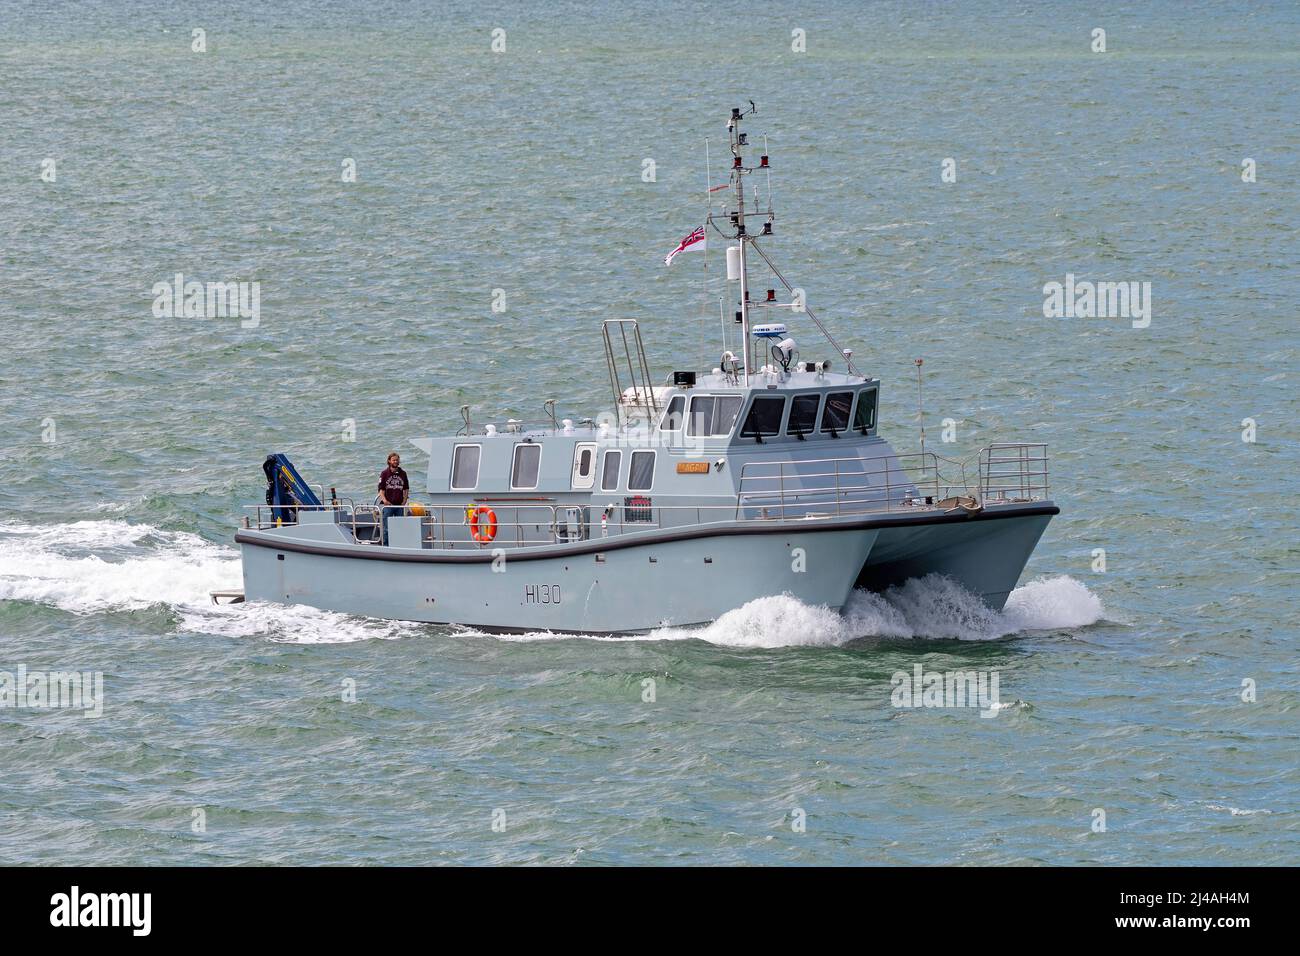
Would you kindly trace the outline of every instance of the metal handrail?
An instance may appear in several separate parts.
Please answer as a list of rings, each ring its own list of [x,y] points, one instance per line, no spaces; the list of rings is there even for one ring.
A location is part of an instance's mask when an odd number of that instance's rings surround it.
[[[637,319],[607,319],[602,322],[602,334],[608,371],[615,407],[623,411],[627,411],[623,401],[623,392],[617,350],[610,333],[611,326],[617,327],[621,340],[623,355],[629,375],[631,388],[637,397],[637,404],[646,410],[648,419],[652,420],[658,418],[659,408]],[[631,327],[631,341],[628,331]]]
[[[912,507],[915,499],[929,499],[930,503],[940,497],[941,478],[937,458],[932,452],[873,458],[857,457],[750,462],[742,466],[738,487],[737,517],[744,506],[772,507],[773,491],[746,491],[746,482],[776,482],[775,505],[783,519],[786,515],[787,504],[805,498],[829,499],[837,515],[846,513],[845,506],[883,504],[883,508],[850,508],[847,513],[854,514],[864,510],[892,510],[896,507]],[[833,479],[833,487],[801,487],[792,492],[786,490],[787,478],[796,478],[803,484],[820,479]],[[845,497],[860,491],[872,492],[869,498]],[[775,473],[750,473],[764,469],[775,469]],[[806,471],[808,465],[820,467],[818,471]]]
[[[1045,443],[996,443],[981,450],[979,461],[979,492],[981,501],[996,500],[1027,501],[1050,497],[1047,447]]]
[[[243,506],[244,510],[255,512],[256,521],[249,520],[245,527],[267,530],[279,527],[283,524],[273,515],[276,510],[303,511],[332,511],[340,513],[338,524],[351,530],[353,540],[359,543],[382,544],[382,529],[377,539],[358,537],[358,527],[382,527],[382,512],[386,506],[343,504],[341,497],[339,506],[284,505],[276,506],[261,504]],[[553,540],[557,526],[557,509],[573,506],[532,504],[501,507],[513,509],[516,513],[521,510],[540,510],[550,515],[527,521],[497,521],[498,536],[504,529],[515,528],[518,545],[526,544],[522,529],[529,527],[545,527],[553,534],[547,541]],[[448,526],[469,527],[464,507],[459,505],[423,505],[422,540],[426,531]],[[445,515],[449,511],[460,515],[460,522],[448,522]],[[356,519],[359,513],[368,513],[373,519],[361,523]],[[470,540],[466,543],[482,546],[487,544]]]
[[[948,508],[953,497],[964,497],[961,507],[981,507],[988,503],[1036,501],[1048,496],[1048,472],[1045,444],[995,444],[980,450],[978,483],[967,481],[963,462],[944,459],[930,452],[873,458],[848,457],[747,463],[742,467],[735,495],[716,495],[717,503],[630,505],[614,500],[605,505],[606,492],[596,492],[585,502],[490,504],[497,517],[497,537],[491,542],[477,542],[469,536],[465,505],[425,505],[420,537],[422,544],[443,549],[540,546],[571,541],[568,512],[576,508],[578,540],[587,540],[666,528],[741,521],[801,519]],[[249,505],[246,510],[255,511],[258,530],[274,529],[276,511],[332,510],[338,513],[337,524],[350,530],[354,542],[383,545],[382,509],[339,498],[339,506]],[[961,476],[953,481],[941,474],[941,463],[958,467]],[[361,537],[357,528],[380,528],[378,535]],[[824,487],[806,487],[808,481],[824,481]],[[627,511],[636,510],[639,520],[628,520]],[[770,487],[756,488],[759,482],[768,482]]]
[[[518,419],[508,419],[499,421],[485,422],[475,422],[468,431],[462,425],[457,431],[455,437],[468,437],[485,436],[487,425],[495,426],[497,435],[505,435],[539,433],[555,435],[564,434],[563,424],[553,423],[548,419],[543,421],[530,421]],[[600,428],[594,420],[587,418],[573,420],[573,433],[589,430],[596,431]]]

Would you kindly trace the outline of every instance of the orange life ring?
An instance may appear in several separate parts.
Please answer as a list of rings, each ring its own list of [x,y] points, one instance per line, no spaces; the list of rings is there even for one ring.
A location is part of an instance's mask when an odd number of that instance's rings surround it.
[[[477,543],[490,543],[496,536],[498,528],[498,521],[494,511],[489,507],[471,509],[470,526],[472,536]]]

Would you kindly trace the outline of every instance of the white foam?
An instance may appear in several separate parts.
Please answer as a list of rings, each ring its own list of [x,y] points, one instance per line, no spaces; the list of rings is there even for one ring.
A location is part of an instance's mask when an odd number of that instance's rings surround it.
[[[1017,631],[1030,630],[1071,629],[1088,626],[1101,620],[1105,613],[1101,600],[1080,581],[1064,575],[1036,579],[1013,591],[1003,612],[1004,618],[1013,624]]]
[[[349,643],[362,640],[403,638],[419,630],[422,625],[410,622],[365,618],[312,608],[307,606],[255,602],[235,605],[220,605],[204,604],[179,611],[181,630],[235,637],[262,637],[282,643],[312,644]]]
[[[1233,816],[1269,815],[1273,811],[1265,809],[1244,809],[1228,806],[1213,804],[1207,804],[1207,808],[1216,811],[1227,811]]]
[[[1018,699],[1010,702],[990,702],[987,709],[991,712],[1013,709],[1018,710],[1023,710],[1030,709],[1030,705],[1022,700]]]
[[[728,647],[771,648],[806,646],[841,646],[853,640],[906,638],[990,640],[1034,630],[1074,629],[1096,623],[1104,617],[1103,603],[1080,582],[1067,576],[1041,578],[1013,591],[1003,612],[991,611],[980,599],[950,579],[934,574],[891,589],[883,595],[856,590],[841,613],[822,606],[810,606],[789,595],[762,597],[725,613],[714,622],[699,628],[661,628],[634,639],[661,641],[693,639]],[[543,632],[504,637],[512,641],[575,639],[580,635]]]
[[[790,596],[762,598],[722,615],[715,623],[685,634],[720,645],[754,647],[810,646],[839,646],[857,639],[921,638],[977,641],[995,639],[1026,631],[1083,627],[1102,619],[1102,603],[1078,581],[1064,576],[1036,580],[1013,592],[1003,613],[990,610],[980,599],[950,579],[936,575],[910,580],[882,595],[856,590],[841,614],[822,607],[810,607]]]
[[[181,630],[237,637],[259,637],[295,643],[331,643],[404,637],[422,625],[356,617],[303,606],[253,603],[230,606],[212,606],[210,591],[237,589],[242,578],[237,550],[192,535],[114,519],[43,526],[0,523],[0,600],[30,600],[80,615],[164,607],[176,615]],[[1103,619],[1103,603],[1080,582],[1067,576],[1041,578],[1013,591],[1003,612],[994,612],[950,579],[933,575],[910,581],[881,595],[857,590],[841,613],[782,595],[758,598],[701,628],[661,628],[637,639],[659,641],[695,639],[726,647],[839,646],[858,639],[919,638],[989,640],[1033,630],[1076,629]],[[576,636],[548,632],[507,637],[515,641],[570,639]]]
[[[335,643],[367,639],[401,637],[419,625],[359,618],[298,605],[250,604],[217,607],[211,603],[210,591],[238,589],[242,577],[238,553],[232,548],[209,542],[198,535],[116,520],[101,520],[42,526],[0,523],[0,600],[23,600],[49,605],[74,614],[137,611],[159,606],[175,613],[181,630],[237,637],[256,636],[293,643]]]
[[[885,599],[900,610],[906,622],[909,633],[897,636],[966,640],[992,640],[1006,636],[1018,630],[1003,614],[992,610],[977,597],[950,579],[937,575],[928,575],[923,578],[910,580],[886,592]]]
[[[766,648],[793,646],[834,646],[850,639],[849,618],[825,607],[808,605],[788,595],[779,595],[759,598],[724,614],[716,621],[702,628],[687,630],[666,628],[655,631],[651,636],[663,640],[693,638],[724,646]]]
[[[0,599],[34,601],[79,614],[112,611],[140,610],[156,605],[185,605],[212,590],[239,584],[240,572],[236,553],[187,532],[160,531],[152,526],[116,520],[102,520],[50,526],[0,525]]]

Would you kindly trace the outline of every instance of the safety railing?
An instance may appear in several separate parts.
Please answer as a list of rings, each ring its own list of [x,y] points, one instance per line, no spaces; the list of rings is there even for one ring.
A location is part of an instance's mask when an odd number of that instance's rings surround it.
[[[688,505],[659,505],[651,498],[647,504],[635,496],[622,496],[618,502],[578,504],[550,503],[505,504],[494,502],[474,505],[474,514],[464,505],[434,505],[419,503],[422,547],[445,549],[472,549],[515,548],[602,538],[665,528],[670,526],[697,525],[735,520],[735,496],[720,496],[718,503],[700,503]],[[358,544],[383,545],[389,542],[380,506],[342,504],[338,507],[289,505],[277,508],[265,505],[246,505],[245,527],[266,531],[299,523],[298,513],[335,511],[334,521]]]
[[[425,547],[486,546],[524,546],[567,540],[570,533],[568,523],[559,521],[557,512],[568,510],[564,506],[532,504],[502,508],[494,505],[489,519],[484,508],[477,525],[465,506],[436,506],[417,503],[418,511],[406,505],[400,515],[392,513],[389,517],[420,517],[421,543]],[[350,499],[340,498],[337,505],[252,505],[244,507],[249,513],[243,524],[249,529],[268,530],[301,523],[300,514],[307,512],[334,512],[334,523],[346,531],[356,543],[382,545],[388,542],[384,511],[396,506],[355,505]],[[515,520],[502,520],[507,515]]]
[[[1001,443],[982,448],[978,456],[978,478],[967,475],[967,462],[945,458],[929,452],[874,458],[838,458],[748,463],[742,467],[737,499],[737,519],[806,517],[815,515],[838,516],[923,508],[977,508],[989,504],[1043,500],[1049,497],[1047,445],[1039,443]]]
[[[742,467],[737,499],[737,518],[786,518],[816,515],[846,515],[920,507],[966,491],[964,482],[955,489],[940,473],[938,457],[931,452],[875,458],[850,457],[747,463]]]
[[[1042,443],[1001,443],[991,445],[981,450],[979,461],[979,497],[984,503],[1033,501],[1050,497],[1047,445]]]
[[[560,421],[510,419],[480,422],[475,422],[470,425],[461,425],[455,437],[520,434],[539,434],[558,435],[599,430],[598,423],[588,417],[580,419],[564,419]]]
[[[659,410],[658,397],[654,387],[637,319],[607,319],[602,322],[602,333],[607,367],[615,405],[623,422],[634,418],[657,419]],[[625,389],[620,369],[627,369],[629,384]]]
[[[582,430],[597,430],[598,423],[590,418],[573,419],[559,417],[556,412],[556,400],[548,399],[543,403],[547,417],[545,421],[509,418],[503,420],[480,422],[473,422],[470,405],[461,405],[462,425],[456,433],[456,437],[490,436],[496,434],[572,434]]]
[[[975,509],[991,504],[1044,500],[1048,495],[1048,458],[1044,444],[996,444],[980,450],[978,477],[968,478],[965,463],[928,452],[875,458],[853,457],[746,463],[742,466],[736,493],[687,504],[659,504],[660,499],[634,494],[603,500],[599,495],[586,502],[474,502],[470,506],[415,503],[419,513],[421,546],[439,549],[519,548],[606,538],[649,531],[739,521],[827,518],[896,511]],[[382,546],[387,543],[382,506],[357,504],[340,497],[337,505],[307,506],[252,505],[244,526],[265,530],[296,523],[299,511],[334,511],[334,520],[356,543]],[[408,506],[404,514],[416,514],[416,509]]]
[[[243,520],[243,527],[264,530],[299,523],[299,514],[305,512],[323,512],[334,511],[351,513],[368,506],[357,506],[350,497],[336,497],[333,504],[328,502],[322,487],[320,497],[328,503],[317,505],[292,504],[288,503],[279,505],[263,504],[242,506],[247,513]]]

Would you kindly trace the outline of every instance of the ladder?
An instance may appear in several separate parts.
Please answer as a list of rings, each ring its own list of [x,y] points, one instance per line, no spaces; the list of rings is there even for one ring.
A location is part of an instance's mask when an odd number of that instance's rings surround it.
[[[615,406],[626,420],[630,420],[637,409],[644,410],[648,418],[657,416],[659,410],[637,319],[608,319],[603,321],[602,328],[606,359]],[[629,382],[626,395],[620,368],[620,351],[623,366],[626,370]]]

